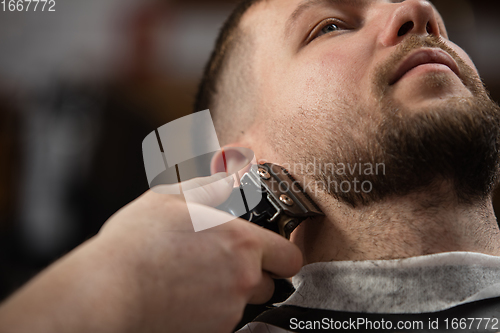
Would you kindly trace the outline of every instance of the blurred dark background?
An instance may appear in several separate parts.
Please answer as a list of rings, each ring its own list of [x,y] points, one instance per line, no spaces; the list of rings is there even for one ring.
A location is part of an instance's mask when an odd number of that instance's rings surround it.
[[[145,136],[159,126],[190,113],[196,87],[220,26],[234,5],[235,1],[97,0],[56,0],[55,12],[16,12],[0,11],[0,301],[53,261],[96,233],[100,227],[113,213],[148,189],[142,158],[141,143]],[[500,101],[500,37],[499,5],[497,1],[435,0],[435,4],[444,17],[451,39],[466,50],[474,61],[494,99]],[[494,205],[500,213],[500,201]]]

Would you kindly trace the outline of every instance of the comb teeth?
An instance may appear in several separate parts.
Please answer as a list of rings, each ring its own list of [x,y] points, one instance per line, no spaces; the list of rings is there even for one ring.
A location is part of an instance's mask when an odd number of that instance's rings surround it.
[[[297,185],[299,189],[302,193],[309,201],[314,207],[316,209],[319,211],[321,211],[321,210],[312,199],[305,191],[302,187],[299,182],[296,181],[296,180],[285,168],[281,167],[281,168],[284,172],[289,178],[293,182]]]

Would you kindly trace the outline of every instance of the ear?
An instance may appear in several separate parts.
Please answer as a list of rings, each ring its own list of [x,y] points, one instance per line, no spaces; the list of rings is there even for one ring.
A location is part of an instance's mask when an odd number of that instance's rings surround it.
[[[241,176],[250,168],[252,160],[255,164],[256,159],[252,150],[248,148],[239,147],[231,145],[223,147],[220,151],[216,152],[211,161],[211,175],[220,172],[225,172],[231,174],[237,173]]]

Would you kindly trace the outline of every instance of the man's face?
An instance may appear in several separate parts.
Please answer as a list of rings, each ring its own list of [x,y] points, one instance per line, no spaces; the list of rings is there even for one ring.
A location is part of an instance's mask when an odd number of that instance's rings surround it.
[[[463,50],[448,40],[444,26],[438,13],[429,2],[410,0],[400,3],[378,0],[336,1],[304,0],[274,0],[260,3],[247,23],[252,29],[257,39],[258,76],[266,78],[264,93],[269,102],[307,109],[328,103],[337,103],[375,105],[377,96],[373,95],[373,80],[377,67],[385,63],[395,53],[398,46],[411,34],[428,35],[427,30],[431,29],[433,34],[442,36],[446,44],[455,51],[469,66],[473,67],[472,62]],[[448,66],[435,64],[421,67],[394,84],[391,94],[399,101],[415,109],[434,103],[444,103],[443,98],[454,96],[471,96],[457,75]],[[438,75],[453,82],[438,89],[429,83],[429,77]],[[414,22],[412,29],[402,36],[398,36],[398,32],[406,22]]]
[[[260,2],[245,15],[241,26],[255,38],[254,71],[259,80],[259,130],[274,148],[264,153],[275,162],[288,164],[309,163],[313,157],[316,163],[353,163],[357,162],[388,163],[384,154],[387,150],[383,142],[387,127],[407,127],[414,117],[420,122],[428,113],[438,120],[464,108],[460,114],[467,119],[469,110],[464,105],[473,105],[481,111],[483,102],[489,102],[472,62],[464,51],[448,39],[441,17],[429,2],[421,0],[409,0],[402,2],[382,0],[273,0]],[[441,132],[430,127],[419,132]],[[389,129],[390,135],[397,138],[399,134]],[[392,169],[386,172],[400,172],[401,167]],[[450,127],[460,127],[461,122],[457,121]]]

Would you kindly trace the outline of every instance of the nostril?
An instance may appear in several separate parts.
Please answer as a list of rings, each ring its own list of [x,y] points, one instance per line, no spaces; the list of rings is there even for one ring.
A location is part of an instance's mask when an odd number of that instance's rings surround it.
[[[409,22],[404,23],[401,27],[398,32],[398,37],[404,36],[406,34],[413,29],[414,25],[415,24],[411,21],[407,21]]]
[[[428,22],[426,28],[427,33],[431,35],[433,34],[432,24],[431,26],[430,22]]]

